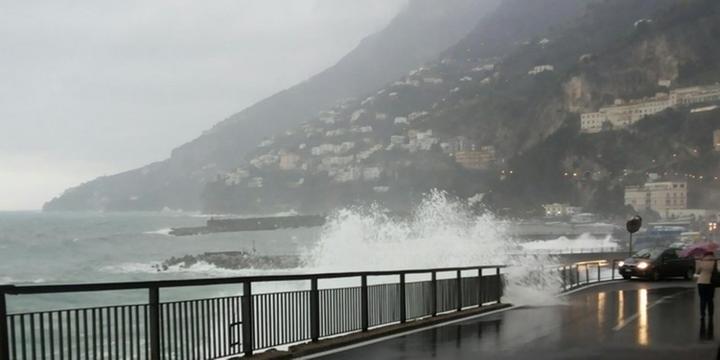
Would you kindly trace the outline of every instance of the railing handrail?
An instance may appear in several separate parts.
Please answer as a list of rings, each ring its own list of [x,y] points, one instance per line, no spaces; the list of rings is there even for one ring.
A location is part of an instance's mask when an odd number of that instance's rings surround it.
[[[616,268],[621,259],[608,259],[606,260],[600,260],[583,262],[560,266],[558,268],[563,281],[563,292],[570,291],[589,284],[607,281],[614,281]],[[601,267],[609,267],[611,272],[610,279],[603,280],[601,276]],[[593,281],[590,276],[590,268],[593,267],[597,269],[597,275],[595,280]],[[584,267],[585,281],[583,282],[580,275]],[[573,272],[576,277],[573,278]]]
[[[288,281],[298,281],[318,279],[331,279],[368,276],[388,276],[406,274],[415,274],[460,271],[470,270],[506,268],[506,265],[483,265],[475,266],[417,269],[408,269],[377,271],[345,272],[336,272],[284,275],[264,275],[233,277],[165,280],[145,281],[117,282],[66,284],[27,285],[0,285],[0,294],[16,295],[25,294],[38,294],[105,291],[132,290],[156,288],[221,285],[265,282]]]
[[[623,253],[627,251],[616,247],[599,247],[595,248],[587,248],[565,249],[529,249],[515,252],[511,252],[510,255],[525,255],[532,254],[555,255],[566,255],[579,254],[602,253]]]
[[[207,352],[229,344],[232,349],[221,353],[221,357],[243,353],[249,357],[255,350],[292,342],[317,341],[321,338],[356,331],[368,331],[371,327],[382,326],[398,321],[402,324],[408,320],[407,301],[416,297],[406,293],[406,274],[430,274],[430,280],[421,282],[422,294],[416,304],[421,304],[423,310],[411,318],[434,317],[449,311],[461,311],[469,306],[481,308],[490,302],[501,303],[503,287],[502,265],[479,265],[461,267],[297,274],[291,275],[266,275],[235,277],[103,283],[31,285],[0,285],[0,360],[11,359],[10,347],[15,353],[18,345],[25,355],[28,335],[34,359],[37,350],[36,318],[39,324],[41,358],[46,354],[44,328],[46,324],[50,327],[50,351],[53,355],[54,336],[52,330],[57,326],[59,351],[64,354],[62,346],[67,341],[68,359],[73,351],[80,355],[82,351],[81,343],[85,345],[85,354],[90,354],[88,334],[92,334],[92,351],[96,351],[96,309],[99,314],[100,346],[107,340],[108,348],[111,344],[111,327],[114,323],[115,351],[119,355],[118,324],[122,322],[121,331],[123,354],[128,338],[132,355],[133,339],[140,354],[141,341],[148,359],[161,360],[163,355],[173,349],[168,343],[171,325],[174,332],[174,346],[177,351],[178,322],[177,312],[184,316],[183,339],[194,337],[193,351]],[[129,305],[116,305],[94,308],[65,309],[48,313],[49,320],[44,314],[32,313],[8,314],[6,298],[10,295],[132,290],[147,290],[148,298],[147,304],[138,304],[144,309],[127,310],[121,310],[118,319],[118,309]],[[174,303],[160,302],[161,289],[168,288],[213,285],[242,285],[242,296],[236,296],[234,301],[217,303],[218,297],[193,306],[186,301]],[[318,287],[319,279],[360,278],[361,285],[355,287],[355,307],[324,315],[321,311],[331,309],[335,300],[329,302]],[[275,296],[274,300],[258,298],[253,293],[253,284],[273,281],[310,281],[310,289],[304,297],[288,297],[286,292],[259,295]],[[391,285],[399,288],[398,293],[383,301],[391,305],[377,305],[369,300],[386,296],[382,292],[373,294],[367,278],[376,276],[398,276],[399,283]],[[351,313],[359,319],[361,326],[339,327],[340,332],[324,331],[321,322],[324,316],[336,326]],[[290,336],[285,333],[278,340],[278,318],[284,326],[298,319],[299,325],[294,329],[301,333]],[[385,317],[381,306],[399,306],[399,317],[392,316],[373,321],[370,310],[378,317]],[[454,273],[447,286],[439,287],[437,273]],[[463,271],[473,272],[474,286],[464,289]],[[207,334],[224,333],[218,326],[228,326],[220,343]],[[279,308],[292,312],[291,319],[285,312],[280,319],[274,313]],[[466,290],[478,300],[465,299]],[[240,339],[231,334],[234,328],[239,331]],[[129,328],[135,326],[137,331],[126,332],[126,322]],[[493,269],[492,274],[482,274],[485,269]],[[454,294],[456,300],[450,300],[449,293]],[[103,307],[107,320],[103,323]],[[424,309],[428,302],[432,304],[429,309]],[[63,338],[63,323],[67,335]],[[102,335],[107,325],[107,336]],[[183,304],[179,309],[173,304]],[[73,336],[76,346],[72,347]],[[227,323],[231,316],[233,323]]]

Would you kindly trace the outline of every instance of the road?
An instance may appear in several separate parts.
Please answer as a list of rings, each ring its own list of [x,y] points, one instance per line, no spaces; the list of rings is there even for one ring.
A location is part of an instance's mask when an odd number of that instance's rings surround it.
[[[565,297],[563,304],[539,307],[524,307],[434,328],[319,357],[325,359],[534,359],[715,359],[718,354],[718,340],[714,339],[713,327],[701,327],[696,290],[692,283],[681,281],[653,283],[638,281],[630,281],[589,288]],[[716,314],[714,323],[720,325],[720,316]]]

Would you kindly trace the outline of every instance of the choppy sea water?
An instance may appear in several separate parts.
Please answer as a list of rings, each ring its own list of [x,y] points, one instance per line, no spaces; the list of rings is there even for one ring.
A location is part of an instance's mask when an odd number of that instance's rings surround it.
[[[30,212],[0,212],[0,282],[11,283],[56,283],[136,280],[223,275],[223,270],[206,267],[191,268],[181,273],[157,273],[150,265],[174,256],[217,251],[252,251],[254,246],[258,254],[277,255],[298,254],[317,240],[319,228],[283,230],[268,232],[245,232],[176,237],[167,235],[170,228],[174,227],[203,225],[207,217],[193,214],[137,213],[52,213]]]
[[[175,213],[84,213],[0,212],[0,283],[27,284],[106,282],[232,276],[259,273],[252,270],[227,270],[204,264],[199,264],[187,269],[164,272],[157,272],[153,265],[173,256],[193,255],[217,251],[250,251],[254,248],[259,255],[289,255],[307,252],[309,247],[313,247],[319,236],[320,228],[306,228],[265,232],[247,232],[178,237],[166,235],[171,227],[202,226],[208,217],[202,215]],[[10,308],[24,309],[49,306],[59,298],[65,298],[72,306],[76,298],[88,299],[88,296],[60,296],[50,296],[10,297]],[[133,303],[145,298],[146,294],[126,294],[125,302]],[[206,294],[209,289],[195,289],[200,293]]]
[[[549,256],[518,259],[512,256],[521,245],[508,234],[508,222],[498,220],[490,213],[478,214],[470,210],[468,204],[448,198],[444,192],[433,192],[415,209],[412,217],[400,219],[390,216],[388,211],[378,207],[339,209],[322,228],[306,228],[269,231],[229,233],[179,237],[166,235],[171,227],[202,226],[208,218],[202,215],[178,213],[74,213],[0,212],[0,283],[27,284],[150,280],[288,273],[406,269],[488,265],[507,265],[507,292],[514,302],[552,300],[559,289],[559,279],[552,273],[553,259]],[[186,269],[157,272],[153,265],[171,257],[221,251],[252,251],[253,247],[258,255],[301,255],[307,262],[301,269],[266,270],[228,270],[201,263]],[[146,303],[148,292],[138,291],[104,293],[30,296],[11,296],[9,303],[11,311],[66,308],[113,303]],[[240,286],[162,290],[162,300],[201,298],[241,294]],[[268,284],[257,286],[259,292],[298,289],[308,284]],[[357,286],[344,280],[336,286]],[[321,285],[334,286],[332,280]]]

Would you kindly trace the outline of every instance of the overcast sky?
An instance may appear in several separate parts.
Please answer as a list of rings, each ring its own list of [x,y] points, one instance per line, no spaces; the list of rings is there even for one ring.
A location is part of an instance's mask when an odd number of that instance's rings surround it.
[[[66,188],[99,176],[126,170],[168,157],[171,149],[195,137],[215,123],[261,99],[301,81],[335,63],[365,36],[381,29],[406,4],[407,0],[130,0],[123,1],[67,0],[0,0],[0,210],[36,209]]]

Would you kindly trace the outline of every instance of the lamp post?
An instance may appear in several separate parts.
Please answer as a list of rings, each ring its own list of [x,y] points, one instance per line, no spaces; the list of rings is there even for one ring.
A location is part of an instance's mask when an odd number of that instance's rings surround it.
[[[639,215],[635,215],[634,217],[627,221],[626,226],[626,228],[629,233],[629,256],[631,257],[633,253],[633,246],[632,239],[633,233],[637,232],[641,227],[642,225],[642,219]]]

